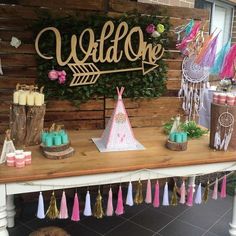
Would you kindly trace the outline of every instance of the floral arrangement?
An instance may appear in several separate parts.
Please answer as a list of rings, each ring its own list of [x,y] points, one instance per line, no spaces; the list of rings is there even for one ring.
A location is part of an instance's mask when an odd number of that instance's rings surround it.
[[[165,30],[165,26],[164,25],[159,23],[155,28],[155,25],[153,24],[149,24],[146,28],[146,32],[152,36],[154,38],[160,37],[161,35]]]

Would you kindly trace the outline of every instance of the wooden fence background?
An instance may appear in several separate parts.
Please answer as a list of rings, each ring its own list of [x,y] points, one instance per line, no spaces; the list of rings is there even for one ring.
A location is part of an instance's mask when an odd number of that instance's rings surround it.
[[[38,13],[36,12],[48,11],[57,16],[69,14],[73,15],[78,10],[81,12],[80,17],[90,14],[108,14],[114,17],[126,11],[131,11],[135,10],[140,13],[149,14],[154,14],[161,17],[164,11],[169,17],[173,28],[181,24],[185,24],[191,19],[205,20],[208,19],[208,12],[204,10],[139,3],[135,1],[121,0],[66,0],[62,1],[58,0],[0,0],[0,57],[2,61],[3,73],[0,77],[0,133],[4,131],[8,127],[9,119],[9,107],[12,100],[12,94],[15,87],[16,83],[20,83],[33,84],[36,78],[36,65],[34,43],[34,38],[28,28],[32,20],[37,19]],[[123,99],[133,127],[154,126],[159,126],[177,113],[181,112],[180,101],[176,96],[180,85],[182,56],[175,50],[174,37],[173,42],[169,50],[171,57],[166,60],[169,67],[167,85],[168,91],[163,97],[156,99],[140,99],[136,101],[132,101],[129,99]],[[53,122],[63,122],[67,128],[89,129],[104,128],[106,120],[110,117],[115,102],[112,99],[102,98],[98,100],[91,100],[77,108],[70,101],[47,101],[47,110],[45,120],[45,126],[49,126]],[[16,36],[22,41],[22,45],[17,49],[9,45],[12,36]]]

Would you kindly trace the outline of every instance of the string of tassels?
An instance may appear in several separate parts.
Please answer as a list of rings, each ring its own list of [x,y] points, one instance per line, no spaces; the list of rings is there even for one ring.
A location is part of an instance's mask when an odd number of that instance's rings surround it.
[[[202,196],[202,186],[200,182],[194,194],[194,184],[189,185],[188,191],[186,190],[185,181],[183,180],[178,193],[178,187],[175,181],[172,193],[171,198],[169,203],[169,188],[167,180],[164,186],[162,205],[167,206],[171,205],[175,206],[179,203],[192,207],[194,203],[199,204],[203,202],[207,203],[209,196],[209,187],[214,184],[214,188],[212,194],[212,199],[217,200],[218,196],[218,191],[219,181],[222,181],[221,186],[220,195],[221,199],[226,197],[227,177],[226,173],[222,178],[216,180],[210,184],[208,179]],[[83,213],[86,217],[92,215],[98,219],[102,219],[104,215],[109,216],[113,216],[115,211],[115,215],[120,215],[124,214],[124,207],[122,186],[120,185],[118,191],[118,195],[116,209],[113,208],[113,192],[111,186],[110,186],[108,194],[106,209],[105,214],[103,208],[103,198],[99,187],[95,203],[93,213],[91,207],[91,198],[89,190],[87,190],[85,200],[85,205]],[[44,206],[44,201],[42,192],[39,193],[36,217],[40,219],[44,219],[46,215],[50,219],[66,219],[69,217],[68,212],[66,194],[64,190],[63,190],[60,203],[60,211],[57,207],[57,201],[53,190],[48,208],[45,215]],[[146,188],[145,201],[146,205],[151,203],[156,208],[160,206],[160,190],[159,181],[157,180],[154,186],[154,196],[152,196],[152,184],[150,179],[148,178]],[[139,180],[137,184],[135,197],[133,200],[133,186],[131,181],[129,182],[126,197],[126,205],[133,206],[135,201],[136,205],[143,203],[143,189],[141,180]],[[75,192],[71,218],[72,221],[80,221],[80,207],[78,194],[77,191]],[[179,197],[177,193],[181,194]]]

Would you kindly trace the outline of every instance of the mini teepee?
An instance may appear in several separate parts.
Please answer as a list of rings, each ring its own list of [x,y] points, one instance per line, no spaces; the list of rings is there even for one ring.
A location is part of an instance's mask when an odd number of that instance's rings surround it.
[[[124,91],[124,87],[120,88],[122,89],[117,88],[118,98],[116,105],[116,106],[110,119],[103,133],[101,138],[94,138],[92,139],[97,146],[100,151],[103,152],[115,151],[136,150],[141,150],[145,148],[135,139],[125,107],[122,99],[122,95]]]
[[[6,132],[6,134],[3,146],[2,151],[0,158],[0,164],[6,162],[6,157],[7,153],[13,152],[15,151],[15,147],[12,140],[11,140],[10,136],[11,134],[9,128]]]

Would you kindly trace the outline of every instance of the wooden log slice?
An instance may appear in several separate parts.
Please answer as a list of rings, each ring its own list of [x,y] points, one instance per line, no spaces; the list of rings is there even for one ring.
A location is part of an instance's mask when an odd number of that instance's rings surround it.
[[[40,145],[40,147],[43,151],[50,152],[57,152],[64,151],[70,147],[70,143],[64,144],[57,146],[53,146],[49,147],[45,146],[42,142]]]
[[[173,142],[169,140],[167,140],[166,143],[166,147],[171,150],[176,151],[183,151],[187,150],[187,142],[179,143]]]
[[[51,152],[43,151],[43,155],[47,158],[55,160],[58,160],[67,158],[71,157],[74,153],[74,151],[75,153],[74,148],[70,147],[69,148],[63,151],[57,152]]]

